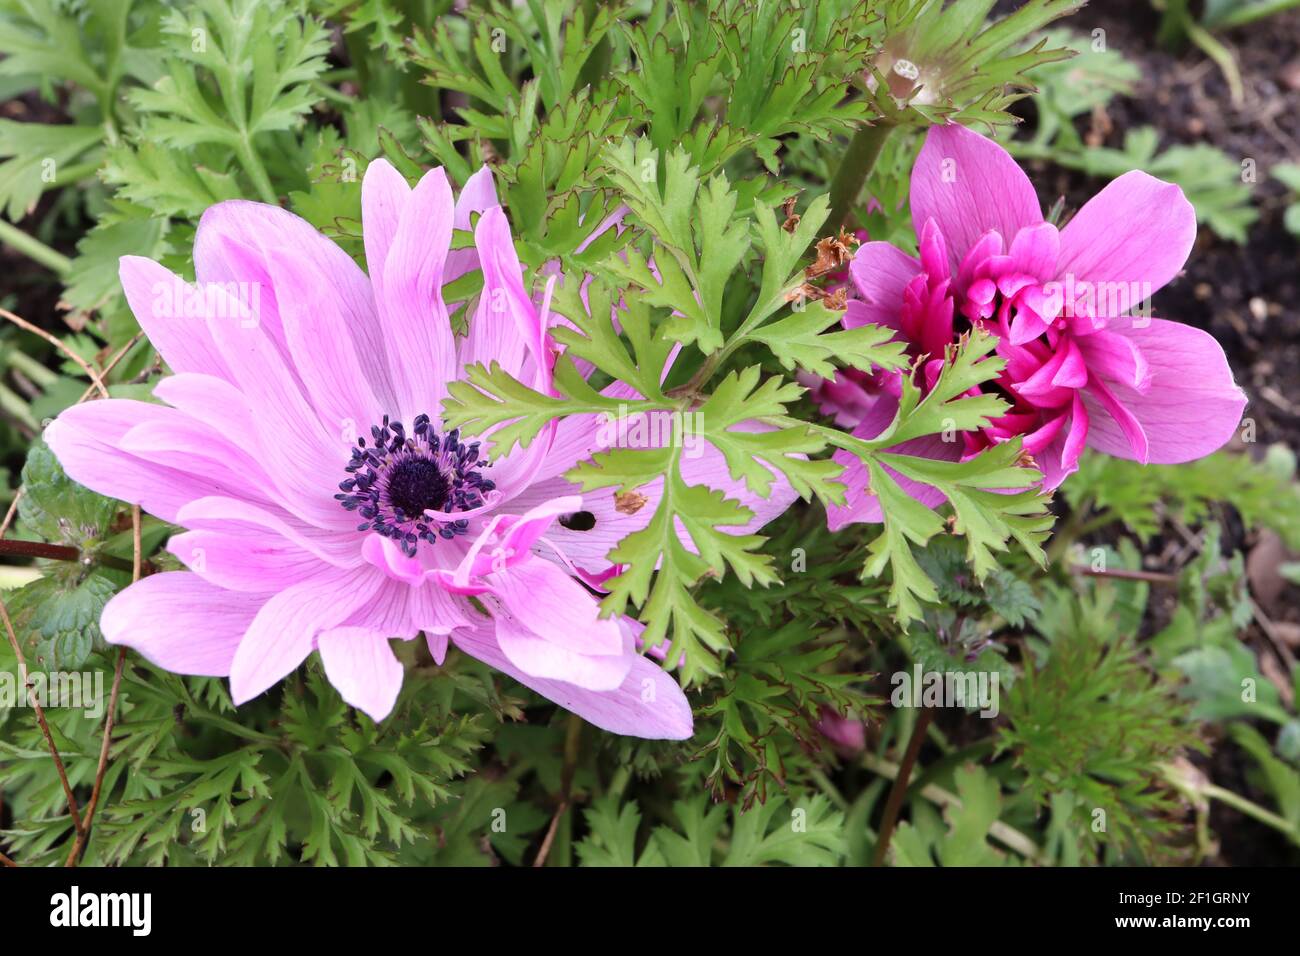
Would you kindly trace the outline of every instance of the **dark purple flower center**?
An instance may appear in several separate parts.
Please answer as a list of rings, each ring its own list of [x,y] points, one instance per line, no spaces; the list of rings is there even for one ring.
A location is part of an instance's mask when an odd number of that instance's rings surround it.
[[[442,436],[432,425],[428,415],[421,415],[413,421],[413,434],[408,435],[402,423],[384,417],[382,425],[372,427],[369,447],[365,438],[359,438],[346,471],[352,476],[339,483],[340,493],[334,496],[346,510],[357,512],[365,521],[358,526],[358,531],[372,531],[396,541],[408,556],[414,556],[421,540],[434,544],[439,538],[450,539],[468,531],[469,519],[445,517],[483,506],[485,494],[496,486],[476,469],[488,463],[479,459],[479,442],[462,443],[457,429]]]

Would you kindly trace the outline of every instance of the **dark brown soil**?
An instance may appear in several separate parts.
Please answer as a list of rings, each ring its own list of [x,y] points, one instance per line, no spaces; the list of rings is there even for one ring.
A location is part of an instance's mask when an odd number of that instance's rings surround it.
[[[1156,46],[1158,16],[1148,3],[1129,0],[1095,0],[1064,24],[1084,35],[1102,27],[1109,47],[1120,51],[1142,69],[1133,97],[1115,97],[1104,114],[1084,121],[1080,130],[1102,145],[1119,147],[1126,131],[1138,126],[1156,127],[1161,147],[1208,142],[1237,160],[1254,159],[1257,173],[1253,199],[1260,215],[1242,246],[1222,239],[1203,226],[1183,275],[1154,296],[1155,314],[1206,329],[1222,343],[1238,381],[1251,399],[1245,415],[1255,421],[1257,449],[1276,441],[1300,450],[1300,247],[1300,242],[1282,227],[1287,190],[1269,174],[1279,162],[1300,162],[1300,11],[1278,16],[1221,36],[1237,60],[1245,92],[1243,105],[1235,107],[1221,70],[1196,48],[1171,53]],[[1295,865],[1298,855],[1275,831],[1215,801],[1209,819],[1220,848],[1211,865]],[[1250,782],[1251,762],[1236,747],[1217,739],[1210,754],[1193,760],[1212,779],[1268,807],[1271,799]],[[1045,206],[1064,195],[1068,207],[1078,208],[1105,183],[1044,163],[1030,169]],[[1224,548],[1248,550],[1254,542],[1239,521],[1229,520],[1224,526]],[[1174,595],[1152,593],[1152,613],[1157,622],[1168,614]],[[1284,601],[1273,611],[1278,620],[1300,621],[1295,601]],[[1253,627],[1246,639],[1262,655],[1267,643]],[[1027,124],[1035,121],[1031,99],[1018,105]],[[1300,593],[1289,587],[1283,597]]]
[[[1222,39],[1236,57],[1246,93],[1242,107],[1233,106],[1226,81],[1217,66],[1195,47],[1175,55],[1156,45],[1158,18],[1150,4],[1128,0],[1095,0],[1064,24],[1083,34],[1104,28],[1108,45],[1139,65],[1142,74],[1132,97],[1118,97],[1086,130],[1108,146],[1120,146],[1127,129],[1151,125],[1160,132],[1161,146],[1207,142],[1238,160],[1253,159],[1256,167],[1255,202],[1260,214],[1243,246],[1221,239],[1203,227],[1183,275],[1153,298],[1156,314],[1206,329],[1221,342],[1250,401],[1246,414],[1256,422],[1256,440],[1262,444],[1280,441],[1300,448],[1300,319],[1300,242],[1282,227],[1287,190],[1269,174],[1279,162],[1300,162],[1300,10],[1281,15],[1223,35]],[[1046,166],[1033,170],[1047,204],[1064,194],[1068,206],[1077,208],[1103,184],[1078,174]],[[1032,124],[1032,105],[1025,106],[1024,116]]]

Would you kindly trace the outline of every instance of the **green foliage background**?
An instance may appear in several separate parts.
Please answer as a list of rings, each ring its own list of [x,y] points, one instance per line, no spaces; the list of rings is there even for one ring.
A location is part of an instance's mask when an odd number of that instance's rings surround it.
[[[646,396],[631,411],[697,409],[735,475],[766,495],[776,468],[805,499],[759,537],[717,532],[747,519],[745,506],[684,480],[673,449],[604,451],[569,475],[588,489],[666,482],[654,520],[613,552],[629,569],[611,583],[605,609],[638,615],[678,669],[696,712],[695,738],[678,744],[611,738],[460,654],[440,668],[410,645],[398,709],[380,726],[343,704],[314,661],[274,691],[235,711],[222,681],[172,676],[128,655],[93,830],[82,851],[45,735],[28,708],[0,693],[0,850],[25,866],[59,863],[200,865],[323,864],[548,865],[862,865],[872,861],[884,801],[919,713],[889,706],[889,674],[912,669],[996,671],[1006,692],[996,722],[955,710],[930,724],[887,860],[895,865],[1108,864],[1212,859],[1209,807],[1218,801],[1270,828],[1284,856],[1300,845],[1300,719],[1242,638],[1258,639],[1241,555],[1221,546],[1220,524],[1271,530],[1300,549],[1294,456],[1280,447],[1257,460],[1224,451],[1192,466],[1152,468],[1091,456],[1053,504],[1041,497],[1014,441],[946,471],[882,450],[907,438],[979,427],[1004,406],[996,397],[966,395],[1001,369],[987,335],[967,338],[927,396],[906,389],[897,421],[878,439],[865,443],[821,422],[793,373],[904,367],[907,359],[879,328],[840,331],[836,309],[799,296],[813,244],[849,220],[902,245],[912,241],[906,198],[911,161],[929,124],[950,120],[1007,132],[1010,106],[1038,85],[1039,126],[1009,148],[1105,178],[1139,166],[1182,184],[1210,229],[1241,242],[1253,213],[1204,155],[1159,154],[1141,129],[1118,152],[1084,148],[1072,123],[1097,101],[1124,92],[1125,67],[1049,24],[1081,5],[1073,0],[1033,0],[997,20],[990,0],[811,0],[805,3],[507,3],[380,0],[0,0],[0,92],[36,115],[0,121],[0,240],[32,262],[2,304],[46,306],[29,316],[104,377],[110,394],[147,399],[163,370],[116,285],[119,255],[146,255],[189,277],[196,218],[212,203],[239,196],[287,205],[360,259],[360,174],[380,154],[410,178],[440,164],[459,182],[489,161],[525,263],[593,275],[587,314],[571,282],[555,304],[577,327],[560,331],[559,397],[537,395],[493,366],[454,387],[444,417],[469,431],[500,423],[493,455],[530,442],[552,417],[618,409],[577,374],[575,357]],[[0,433],[16,515],[7,537],[73,548],[79,559],[5,565],[3,600],[30,671],[97,670],[111,685],[117,660],[98,632],[99,609],[130,577],[135,550],[130,510],[70,483],[39,439],[41,423],[90,394],[79,365],[27,332],[7,326],[0,337]],[[885,524],[827,533],[823,505],[841,499],[834,448],[860,456],[886,506]],[[51,708],[50,731],[83,809],[94,788],[105,718]],[[1197,541],[1168,582],[1079,574],[1080,566],[1133,572],[1175,526]],[[1248,764],[1247,794],[1215,782],[1205,768],[1214,748],[1233,748]],[[867,722],[866,749],[837,750],[819,728],[831,713]],[[882,466],[941,486],[952,503],[934,511],[907,497]],[[145,516],[139,557],[163,568],[169,526]],[[899,90],[900,60],[925,64],[925,86]],[[622,203],[631,229],[586,242]],[[685,346],[667,383],[659,375],[672,344]],[[10,644],[0,641],[0,673],[19,672]],[[697,546],[686,550],[671,529],[677,514]],[[773,427],[760,435],[735,426],[755,417]],[[1079,68],[1109,83],[1080,85]]]

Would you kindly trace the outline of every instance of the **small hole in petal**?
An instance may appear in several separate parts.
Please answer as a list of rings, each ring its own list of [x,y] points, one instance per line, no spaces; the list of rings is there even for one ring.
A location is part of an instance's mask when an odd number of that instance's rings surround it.
[[[594,514],[588,511],[581,511],[562,516],[558,519],[561,526],[573,531],[590,531],[596,526],[596,519]]]

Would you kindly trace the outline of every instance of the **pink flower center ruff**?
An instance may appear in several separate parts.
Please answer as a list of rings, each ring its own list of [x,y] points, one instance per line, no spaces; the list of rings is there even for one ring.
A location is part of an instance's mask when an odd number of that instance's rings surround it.
[[[1095,317],[1094,292],[1054,278],[1059,245],[1055,226],[1047,223],[1021,228],[1007,250],[1002,236],[994,229],[983,234],[964,256],[953,276],[943,235],[933,219],[923,226],[919,248],[922,270],[906,285],[899,315],[899,330],[910,354],[921,361],[919,385],[928,392],[941,373],[947,348],[968,328],[978,327],[998,337],[997,352],[1007,363],[997,379],[981,387],[1002,396],[1012,407],[981,431],[963,433],[967,456],[1019,435],[1026,455],[1037,456],[1069,425],[1061,455],[1062,465],[1071,470],[1086,442],[1090,418],[1081,393],[1085,387],[1116,419],[1137,456],[1143,455],[1146,442],[1140,424],[1090,370],[1077,338],[1102,332],[1107,320]],[[1145,381],[1145,363],[1135,348],[1128,357]],[[873,376],[868,387],[890,387],[880,376]]]

